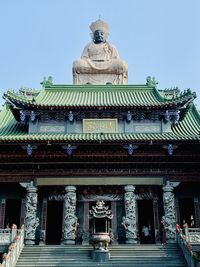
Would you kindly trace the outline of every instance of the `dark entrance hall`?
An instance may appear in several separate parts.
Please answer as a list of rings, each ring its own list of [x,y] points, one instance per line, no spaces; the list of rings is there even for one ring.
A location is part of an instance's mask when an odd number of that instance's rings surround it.
[[[13,224],[16,224],[18,229],[19,227],[20,229],[20,223],[21,205],[21,199],[7,199],[6,202],[5,217],[5,221],[4,225],[5,229],[9,224],[10,228]]]
[[[180,218],[180,224],[182,228],[184,224],[187,223],[189,227],[196,227],[195,209],[194,208],[194,199],[192,198],[180,198],[179,200]]]
[[[147,243],[155,243],[155,238],[154,219],[153,204],[153,200],[138,200],[138,217],[139,235],[140,243],[144,244]]]
[[[46,244],[60,244],[61,242],[62,234],[62,230],[63,212],[63,202],[61,201],[49,201],[47,207],[47,216],[46,235]]]

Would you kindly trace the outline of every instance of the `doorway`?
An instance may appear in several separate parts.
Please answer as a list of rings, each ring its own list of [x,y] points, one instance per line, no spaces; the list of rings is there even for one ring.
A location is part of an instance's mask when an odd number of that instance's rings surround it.
[[[9,225],[10,228],[13,224],[17,225],[17,228],[20,228],[20,223],[21,205],[21,199],[6,199],[6,203],[5,214],[4,228],[5,228]]]
[[[47,215],[46,234],[46,244],[60,244],[61,242],[62,236],[62,232],[63,214],[63,202],[61,201],[48,201],[47,208]]]
[[[189,227],[195,228],[196,226],[195,214],[194,203],[194,199],[192,198],[180,198],[179,201],[180,219],[180,225],[182,228],[184,224],[187,223]]]
[[[138,219],[139,235],[140,243],[144,244],[147,243],[152,244],[150,243],[155,243],[155,238],[154,219],[153,204],[153,200],[138,200]]]

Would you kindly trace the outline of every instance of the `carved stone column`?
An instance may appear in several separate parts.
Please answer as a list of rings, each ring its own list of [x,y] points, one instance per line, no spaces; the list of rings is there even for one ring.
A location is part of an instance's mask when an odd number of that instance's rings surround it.
[[[78,225],[77,221],[78,219],[75,214],[76,212],[76,187],[74,186],[66,186],[65,189],[66,193],[64,199],[64,213],[63,232],[63,243],[66,244],[75,244],[75,240],[77,229],[77,225]]]
[[[176,235],[176,216],[175,203],[174,192],[173,194],[174,187],[178,186],[179,184],[179,182],[173,182],[167,181],[166,185],[163,186],[163,198],[164,210],[165,214],[162,219],[163,219],[165,224],[166,238],[167,243],[171,243],[175,241]]]
[[[126,232],[126,243],[129,244],[137,243],[137,233],[136,214],[136,196],[134,192],[135,190],[135,186],[131,185],[128,185],[124,187],[125,193],[124,197],[125,207],[125,217],[123,217],[123,221],[122,223],[125,228]]]
[[[29,183],[23,184],[21,183],[22,186],[26,188],[27,192],[26,196],[25,211],[25,244],[32,245],[36,244],[35,243],[35,238],[36,228],[37,228],[39,224],[39,220],[37,217],[37,206],[38,200],[37,187],[33,185],[33,181]]]

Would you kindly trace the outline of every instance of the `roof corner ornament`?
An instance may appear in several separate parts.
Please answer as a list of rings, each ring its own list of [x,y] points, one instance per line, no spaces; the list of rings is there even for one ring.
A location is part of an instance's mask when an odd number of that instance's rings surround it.
[[[46,77],[44,77],[42,82],[40,84],[44,87],[48,87],[53,85],[53,78],[54,77],[50,76],[46,79]]]
[[[158,84],[158,83],[155,79],[155,77],[148,76],[146,79],[146,85],[150,87],[155,87],[156,88]]]
[[[167,144],[169,145],[163,145],[163,148],[167,150],[169,156],[172,156],[174,152],[174,150],[179,146],[177,145]]]
[[[127,150],[128,154],[128,155],[132,155],[134,152],[139,146],[140,145],[129,144],[127,144],[122,147]]]

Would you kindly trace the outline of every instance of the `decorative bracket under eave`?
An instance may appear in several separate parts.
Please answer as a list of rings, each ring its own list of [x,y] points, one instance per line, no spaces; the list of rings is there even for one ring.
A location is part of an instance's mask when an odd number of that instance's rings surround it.
[[[73,154],[73,150],[77,148],[77,146],[76,145],[66,144],[68,145],[63,145],[62,147],[66,152],[68,156],[71,156]]]
[[[22,149],[26,150],[28,156],[31,156],[33,152],[33,150],[37,149],[39,147],[37,145],[29,144],[25,145],[22,145]]]
[[[127,144],[122,146],[124,147],[122,148],[126,149],[129,155],[132,155],[134,152],[139,146],[140,145],[132,144]]]
[[[167,144],[169,145],[163,145],[163,148],[167,150],[169,156],[172,156],[174,152],[174,150],[179,146],[177,145]]]

